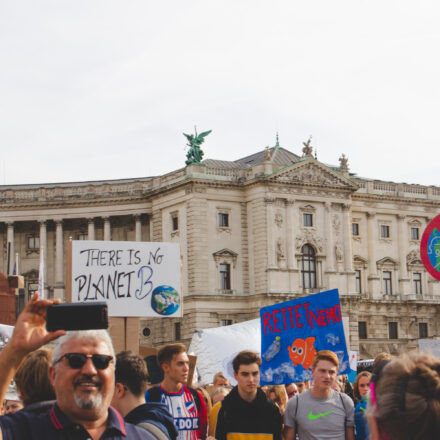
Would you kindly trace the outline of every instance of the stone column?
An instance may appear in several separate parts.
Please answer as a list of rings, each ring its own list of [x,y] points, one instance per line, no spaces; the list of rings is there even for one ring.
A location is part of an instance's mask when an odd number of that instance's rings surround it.
[[[89,218],[88,221],[88,240],[95,240],[95,227],[94,218]]]
[[[295,209],[294,204],[296,200],[290,199],[286,201],[286,246],[287,264],[289,269],[297,269],[297,264],[295,254],[295,235],[296,231],[294,211]]]
[[[367,230],[368,258],[369,276],[376,276],[376,260],[374,251],[375,245],[375,224],[374,220],[376,213],[374,212],[367,212]]]
[[[327,272],[335,272],[334,257],[335,256],[333,239],[332,226],[332,215],[331,202],[325,202],[325,229],[327,240],[327,257],[326,255],[327,263]]]
[[[351,204],[342,204],[343,220],[343,228],[342,235],[343,233],[344,253],[344,257],[345,271],[350,273],[353,269],[352,266],[352,258],[353,260],[352,249],[351,229],[350,212]]]
[[[10,221],[12,222],[7,222],[7,250],[9,246],[10,243],[9,256],[9,274],[12,274],[15,260],[15,256],[14,237],[14,222]],[[6,265],[5,270],[6,272],[8,268],[7,266],[8,262],[6,260]]]
[[[64,254],[63,231],[63,220],[56,220],[56,238],[55,261],[55,279],[54,298],[57,299],[58,298],[62,301],[64,301]]]
[[[135,220],[135,241],[142,241],[142,232],[141,225],[142,227],[141,220],[141,216],[138,214],[134,216]]]
[[[104,217],[104,241],[111,241],[111,231],[110,218],[108,217]]]
[[[274,221],[274,214],[273,205],[276,199],[272,198],[265,198],[266,211],[267,221],[267,237],[268,243],[267,241],[268,255],[268,268],[272,269],[277,267],[276,256],[275,242],[275,238],[273,233]]]
[[[48,298],[47,291],[47,233],[46,220],[42,220],[40,223],[40,260],[43,255],[43,274],[39,274],[42,277],[43,283],[40,294],[41,294],[42,298]]]
[[[407,271],[406,256],[408,252],[408,238],[405,229],[405,221],[406,216],[402,214],[397,214],[398,224],[398,241],[399,263],[399,270],[400,274],[399,279],[400,294],[408,294],[411,292],[407,291],[410,286],[408,273]]]
[[[380,279],[377,274],[376,260],[375,251],[375,239],[376,233],[375,226],[375,221],[374,221],[376,213],[374,212],[367,212],[367,227],[368,261],[368,287],[370,298],[381,298],[380,283]]]

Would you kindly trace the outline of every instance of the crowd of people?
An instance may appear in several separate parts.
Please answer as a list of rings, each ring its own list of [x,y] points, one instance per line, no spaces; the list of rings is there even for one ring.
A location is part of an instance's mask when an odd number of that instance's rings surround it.
[[[338,376],[339,361],[335,353],[325,350],[316,353],[311,369],[313,381],[260,387],[261,358],[253,351],[241,351],[232,361],[236,386],[232,387],[222,371],[214,375],[212,384],[187,386],[191,366],[183,344],[168,344],[158,351],[157,361],[164,378],[157,384],[150,384],[146,362],[133,352],[125,351],[115,354],[110,336],[105,330],[65,331],[47,332],[45,328],[45,310],[53,301],[39,300],[37,293],[18,318],[13,335],[0,354],[0,401],[4,402],[0,419],[0,440],[71,439],[246,440],[326,440],[365,440],[427,440],[440,438],[440,360],[425,354],[407,354],[394,358],[383,352],[374,361],[372,374],[366,371],[359,373],[353,386],[342,376]],[[16,395],[7,392],[12,378],[16,385]],[[54,340],[56,344],[53,351],[41,347]]]

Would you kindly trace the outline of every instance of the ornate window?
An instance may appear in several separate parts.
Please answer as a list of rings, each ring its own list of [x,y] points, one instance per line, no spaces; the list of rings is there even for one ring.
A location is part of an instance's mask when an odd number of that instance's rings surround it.
[[[362,293],[362,271],[359,269],[355,269],[355,273],[356,289],[356,293]]]
[[[179,340],[181,339],[181,323],[179,322],[175,322],[174,325],[174,340],[178,341]]]
[[[388,322],[389,339],[398,339],[398,323],[396,322]]]
[[[389,225],[385,225],[381,224],[380,227],[380,237],[383,238],[390,238],[390,227]]]
[[[220,212],[218,214],[218,226],[224,228],[230,227],[229,226],[229,215],[228,213]]]
[[[386,257],[376,262],[378,270],[381,274],[382,290],[383,295],[393,295],[395,294],[393,290],[393,285],[396,285],[396,276],[398,267],[398,263],[393,259],[389,257]]]
[[[352,235],[355,236],[359,236],[359,223],[352,223]]]
[[[366,271],[368,264],[367,260],[359,255],[355,255],[353,261],[353,265],[355,273],[355,281],[356,293],[361,294],[367,292],[367,284],[363,281],[367,279],[367,273]]]
[[[313,227],[313,214],[309,213],[303,213],[303,226],[306,227]]]
[[[421,295],[422,293],[422,274],[419,272],[414,272],[413,275],[413,281],[414,293],[418,295]]]
[[[383,286],[384,294],[388,295],[392,295],[393,292],[392,287],[392,272],[390,271],[383,271]]]
[[[314,228],[314,215],[316,211],[315,207],[311,205],[307,205],[300,207],[300,212],[302,216],[301,222],[303,227],[306,228]]]
[[[365,321],[359,321],[358,324],[358,329],[359,339],[367,339],[367,322]]]
[[[422,225],[421,222],[416,219],[414,219],[408,222],[409,232],[410,241],[417,243],[420,241],[420,230]]]
[[[426,323],[419,323],[419,338],[428,338],[428,324]]]
[[[228,326],[233,324],[232,319],[221,319],[221,326]]]
[[[411,240],[419,241],[419,228],[417,227],[412,227],[410,228]]]
[[[216,264],[218,276],[217,283],[217,289],[219,293],[232,294],[234,285],[233,280],[233,269],[235,268],[237,259],[237,254],[229,249],[223,249],[214,253],[213,252],[214,259]]]
[[[170,213],[170,223],[171,234],[170,232],[171,238],[175,237],[179,237],[179,213],[178,211],[174,211]]]
[[[226,264],[224,263],[219,265],[220,283],[220,290],[226,291],[227,290],[231,290],[231,273],[230,264]]]
[[[316,278],[316,260],[315,251],[311,245],[306,244],[302,247],[301,254],[301,265],[302,283],[304,289],[315,289],[317,285]]]

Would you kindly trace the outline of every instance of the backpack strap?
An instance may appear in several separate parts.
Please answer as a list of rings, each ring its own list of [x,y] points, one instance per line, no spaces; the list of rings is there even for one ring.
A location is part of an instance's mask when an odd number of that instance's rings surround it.
[[[146,421],[139,423],[136,425],[142,428],[151,434],[158,440],[169,440],[169,436],[164,433],[161,429],[152,423],[150,423]]]
[[[344,424],[346,428],[347,413],[347,410],[345,405],[344,400],[342,396],[343,393],[339,392],[338,391],[344,411],[345,415]]]
[[[149,389],[148,392],[149,402],[160,402],[160,391],[159,386],[155,386],[155,387]]]
[[[201,405],[200,396],[198,392],[194,389],[190,387],[188,387],[192,395],[197,408],[200,415]]]

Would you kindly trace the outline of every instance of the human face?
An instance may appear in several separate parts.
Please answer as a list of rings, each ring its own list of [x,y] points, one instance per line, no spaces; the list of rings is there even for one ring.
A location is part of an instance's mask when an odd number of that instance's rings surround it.
[[[365,376],[362,376],[358,381],[358,386],[357,384],[359,394],[362,399],[368,392],[369,390],[369,381],[370,383],[369,377]]]
[[[75,369],[71,368],[67,359],[63,358],[60,362],[50,368],[50,377],[55,390],[58,404],[63,411],[73,419],[83,419],[94,420],[106,414],[112,398],[114,389],[114,363],[112,360],[108,367],[99,371],[94,365],[91,358],[87,358],[86,362],[80,369]],[[63,344],[61,356],[67,353],[77,353],[111,355],[111,351],[106,342],[100,339],[73,338]]]
[[[286,386],[286,390],[288,398],[289,399],[290,399],[296,395],[297,393],[298,395],[298,389],[296,385],[297,384],[288,384],[290,385]]]
[[[213,385],[215,386],[213,387],[225,387],[229,386],[229,383],[227,379],[219,378],[218,378]]]
[[[296,383],[297,389],[298,389],[298,393],[302,393],[305,389],[305,385],[304,382],[298,382],[300,383]]]
[[[240,365],[237,373],[234,372],[234,376],[237,382],[238,389],[241,394],[251,395],[256,394],[259,383],[260,377],[260,371],[259,367],[257,363],[253,363],[248,365]]]
[[[337,367],[332,362],[325,360],[320,360],[314,368],[312,368],[312,374],[314,381],[314,389],[321,391],[329,391],[334,383],[336,379],[337,375]]]
[[[186,383],[188,378],[189,370],[189,360],[188,355],[184,352],[182,352],[173,356],[172,360],[168,363],[164,363],[163,366],[165,376],[170,380],[177,383]]]
[[[11,414],[22,409],[23,408],[23,404],[19,401],[10,400],[6,400],[5,407],[5,414]]]

